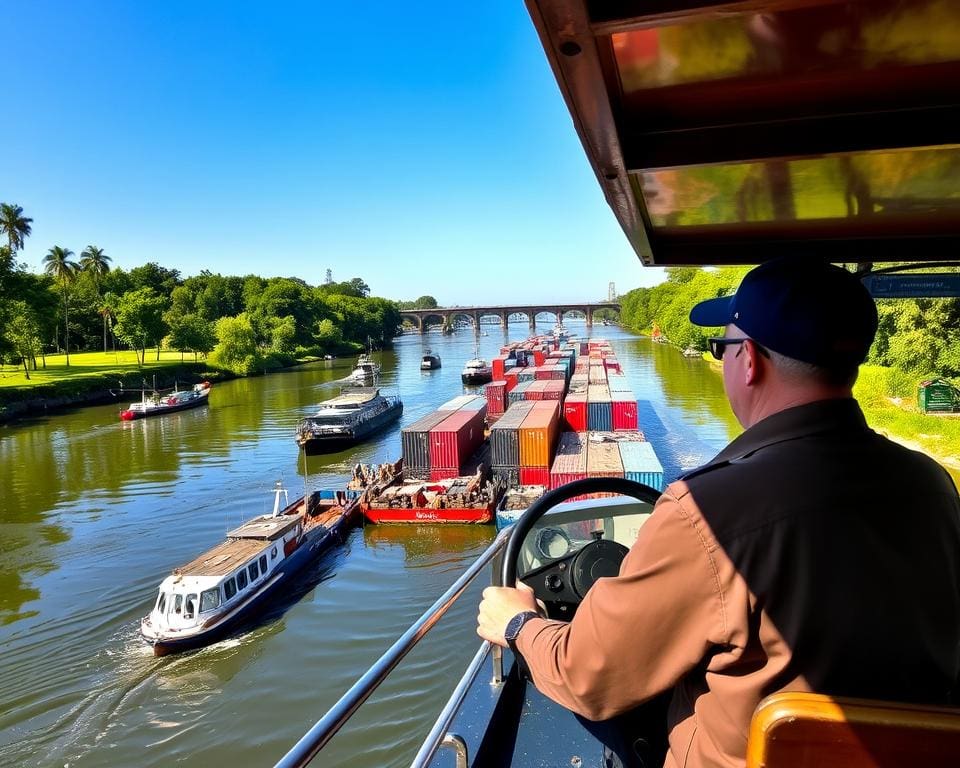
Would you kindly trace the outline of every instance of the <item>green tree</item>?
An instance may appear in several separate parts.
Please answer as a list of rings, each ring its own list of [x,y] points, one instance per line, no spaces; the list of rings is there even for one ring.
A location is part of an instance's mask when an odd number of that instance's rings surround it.
[[[437,308],[439,305],[434,297],[430,295],[424,295],[415,300],[413,308],[418,309],[430,309]]]
[[[293,354],[296,346],[296,323],[294,318],[290,315],[280,318],[275,318],[272,324],[270,335],[271,340],[270,345],[270,351],[283,355],[289,355]]]
[[[142,365],[145,360],[145,349],[149,342],[157,342],[159,358],[159,342],[165,334],[165,325],[163,318],[166,302],[162,296],[158,296],[151,288],[145,287],[126,294],[119,299],[116,311],[116,322],[114,326],[114,334],[137,352],[138,363]]]
[[[215,364],[241,375],[246,375],[261,369],[262,361],[253,327],[245,312],[235,317],[223,317],[216,322],[216,334],[218,342],[210,357]]]
[[[173,318],[169,323],[169,334],[165,340],[165,345],[181,352],[181,360],[185,351],[192,351],[196,361],[198,353],[207,354],[213,350],[217,341],[214,324],[197,315],[184,315]]]
[[[110,271],[110,257],[105,254],[103,249],[93,245],[89,245],[82,251],[79,263],[80,269],[92,277],[96,291],[99,305],[101,279]],[[107,352],[107,323],[106,316],[101,313],[103,324],[103,351]]]
[[[58,246],[53,246],[43,260],[45,272],[50,275],[60,284],[63,300],[66,364],[69,368],[69,331],[68,308],[68,290],[77,273],[77,264],[69,259],[75,254],[68,249]]]
[[[30,379],[28,361],[33,361],[36,369],[35,359],[42,349],[42,324],[33,309],[26,302],[18,300],[11,302],[10,309],[11,316],[4,330],[5,337],[11,347],[22,360],[25,378]]]
[[[180,284],[180,274],[178,270],[165,268],[154,262],[150,262],[142,266],[130,270],[129,275],[134,290],[149,286],[158,296],[169,297],[176,286]]]
[[[22,207],[16,204],[2,203],[0,207],[0,235],[6,236],[10,259],[15,260],[17,252],[23,248],[25,238],[31,234],[32,228],[32,219],[24,216]]]
[[[325,351],[333,351],[339,348],[343,343],[343,336],[341,330],[330,318],[320,321],[316,335],[318,345]]]

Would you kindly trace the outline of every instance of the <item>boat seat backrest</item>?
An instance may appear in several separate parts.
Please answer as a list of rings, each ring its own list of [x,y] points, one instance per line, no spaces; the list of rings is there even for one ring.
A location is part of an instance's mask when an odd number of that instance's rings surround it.
[[[833,697],[820,694],[785,692],[766,697],[756,709],[750,726],[746,768],[904,768],[936,768],[960,765],[960,708],[906,704],[894,702]]]

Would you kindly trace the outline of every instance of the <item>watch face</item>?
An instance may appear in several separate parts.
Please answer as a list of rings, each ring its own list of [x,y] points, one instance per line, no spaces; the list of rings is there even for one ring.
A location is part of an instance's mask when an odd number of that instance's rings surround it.
[[[504,635],[505,639],[509,642],[514,641],[525,623],[529,618],[533,618],[538,615],[534,612],[523,612],[513,617],[509,622],[505,630]]]

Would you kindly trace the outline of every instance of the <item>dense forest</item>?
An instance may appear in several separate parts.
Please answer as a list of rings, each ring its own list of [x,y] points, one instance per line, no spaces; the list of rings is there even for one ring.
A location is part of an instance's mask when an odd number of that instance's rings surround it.
[[[0,213],[0,361],[22,364],[26,373],[44,363],[44,355],[55,353],[69,353],[123,348],[136,350],[141,363],[150,349],[172,349],[194,357],[205,356],[210,364],[240,374],[291,364],[296,359],[389,344],[400,324],[399,306],[394,301],[370,296],[367,284],[359,277],[336,283],[328,269],[325,282],[315,287],[298,278],[219,275],[207,271],[183,279],[178,271],[152,262],[129,270],[111,268],[111,258],[102,248],[89,244],[78,256],[69,248],[53,245],[43,259],[43,274],[32,273],[16,258],[32,230],[32,221],[17,204],[2,203]]]
[[[897,299],[878,301],[879,329],[867,362],[893,368],[920,377],[935,376],[960,377],[960,299]],[[667,281],[651,288],[638,288],[621,296],[621,323],[641,331],[655,328],[680,347],[706,351],[706,337],[722,334],[722,329],[705,329],[692,325],[688,318],[690,308],[700,300],[725,295],[734,291],[748,268],[730,267],[717,269],[667,268]]]

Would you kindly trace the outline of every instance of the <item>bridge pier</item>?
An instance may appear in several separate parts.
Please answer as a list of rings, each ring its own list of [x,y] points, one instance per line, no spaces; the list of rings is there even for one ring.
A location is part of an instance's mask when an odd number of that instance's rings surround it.
[[[587,308],[586,313],[586,327],[588,330],[592,330],[593,324],[593,312],[592,308]]]

